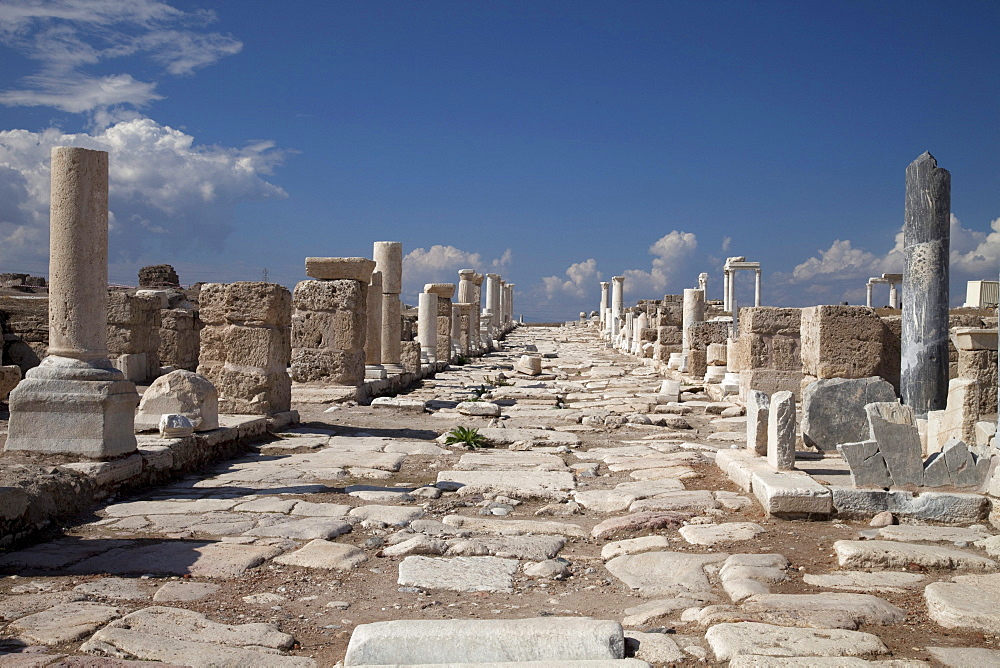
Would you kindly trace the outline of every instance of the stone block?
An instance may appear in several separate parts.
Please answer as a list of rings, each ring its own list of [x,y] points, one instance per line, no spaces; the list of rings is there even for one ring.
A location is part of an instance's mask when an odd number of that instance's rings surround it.
[[[364,352],[362,348],[351,351],[328,349],[304,348],[294,348],[291,360],[291,377],[296,382],[307,382],[319,380],[327,380],[333,384],[346,385],[356,385],[362,383],[365,375]]]
[[[794,471],[758,470],[752,474],[751,486],[752,491],[768,515],[789,518],[809,516],[829,516],[833,511],[832,496],[828,488],[815,481],[806,473]]]
[[[687,373],[693,377],[700,378],[704,376],[707,371],[707,354],[705,350],[699,350],[689,349],[687,353]]]
[[[136,420],[136,428],[155,428],[162,414],[178,414],[183,415],[191,420],[196,431],[208,431],[218,428],[219,397],[217,389],[207,378],[186,370],[176,370],[156,379],[145,392],[140,402]]]
[[[456,289],[455,283],[431,283],[424,286],[424,292],[435,294],[439,297],[439,302],[442,300],[451,300],[454,296]]]
[[[680,328],[675,325],[671,325],[669,326],[662,326],[657,328],[657,341],[660,345],[667,346],[674,346],[682,344],[682,333]]]
[[[957,439],[970,443],[975,442],[975,425],[980,416],[980,388],[978,380],[967,378],[954,378],[949,381],[946,409],[940,412],[935,411],[936,424],[932,434],[929,429],[928,451],[933,452],[940,450],[948,440]]]
[[[178,274],[172,266],[168,264],[161,264],[142,267],[138,273],[139,286],[143,288],[178,287],[180,286]]]
[[[290,361],[290,331],[286,328],[229,326],[225,329],[224,338],[226,350],[226,360],[241,366],[252,367],[275,373],[286,369]]]
[[[802,310],[794,308],[757,307],[741,309],[740,332],[729,364],[733,370],[768,369],[784,371],[797,371],[801,370],[799,324]]]
[[[860,442],[838,444],[836,447],[850,467],[852,482],[855,487],[867,487],[888,488],[892,483],[884,457],[879,451],[878,444],[873,440],[858,441]]]
[[[766,456],[768,445],[768,433],[770,398],[764,393],[757,390],[748,390],[746,397],[747,448],[758,456]]]
[[[921,485],[923,472],[922,457],[922,448],[912,409],[894,402],[878,402],[864,406],[869,420],[871,437],[876,443],[895,485]]]
[[[120,325],[137,325],[148,326],[159,325],[158,302],[151,299],[134,295],[118,290],[113,290],[108,293],[108,323]]]
[[[580,617],[547,617],[534,619],[478,620],[403,620],[369,623],[356,627],[349,643],[344,661],[344,666],[428,664],[491,664],[539,661],[551,666],[563,661],[617,660],[624,658],[624,636],[620,623]]]
[[[200,318],[207,325],[238,324],[252,326],[270,326],[286,327],[290,325],[292,297],[288,289],[278,284],[259,282],[237,282],[228,284],[210,283],[203,285],[199,296]]]
[[[201,363],[198,368],[198,373],[206,377],[219,390],[219,409],[221,413],[255,415],[265,415],[290,410],[291,394],[291,380],[283,367],[280,371],[267,372],[261,369],[241,367],[231,367],[217,362]]]
[[[839,306],[826,305],[802,309],[801,356],[804,373],[821,378],[861,378],[879,375],[882,366],[885,349],[886,327],[873,309],[861,306]]]
[[[988,388],[996,388],[998,384],[998,357],[996,349],[990,350],[982,350],[978,349],[966,350],[959,348],[958,353],[957,373],[958,377],[978,380],[981,388],[979,410],[980,414],[992,414],[997,413],[997,392],[988,390]]]
[[[375,267],[375,261],[370,259],[357,257],[344,258],[306,257],[305,262],[305,274],[312,278],[324,280],[348,280],[362,282],[367,286],[370,282],[372,273]]]
[[[777,470],[790,470],[794,468],[796,435],[796,416],[794,395],[786,390],[771,395],[768,416],[767,439],[767,455],[768,463]]]
[[[710,343],[721,343],[725,344],[729,336],[730,322],[722,321],[693,322],[688,328],[688,334],[690,350],[698,350],[705,351]]]
[[[367,318],[365,312],[337,311],[296,311],[292,318],[291,341],[292,348],[310,348],[344,350],[356,350],[364,347],[367,330]]]
[[[292,304],[297,311],[338,311],[367,312],[367,296],[368,284],[353,280],[309,280],[299,282],[295,288]]]
[[[707,346],[706,353],[706,362],[708,366],[725,366],[727,363],[727,345],[720,343],[712,343]]]
[[[834,507],[838,515],[847,518],[868,518],[882,512],[888,511],[900,517],[923,521],[931,521],[949,524],[969,524],[982,521],[989,515],[990,499],[984,495],[968,493],[923,491],[916,497],[912,492],[900,490],[871,490],[837,486],[830,486]]]
[[[420,354],[420,343],[416,341],[402,341],[400,348],[400,365],[406,373],[419,374],[421,369]]]
[[[838,444],[859,442],[869,438],[870,429],[864,408],[866,404],[877,402],[894,402],[896,398],[893,388],[887,381],[877,377],[858,379],[820,379],[807,386],[803,393],[801,430],[804,444],[826,451],[835,449]]]
[[[747,369],[739,372],[740,392],[744,394],[750,390],[758,390],[770,396],[778,392],[785,391],[791,392],[797,401],[801,395],[801,390],[803,375],[801,371],[783,371],[768,369]]]
[[[122,354],[111,361],[117,369],[121,371],[126,380],[136,383],[143,383],[149,376],[149,365],[146,353],[132,353],[128,354]]]
[[[6,401],[11,391],[15,388],[22,378],[22,373],[20,367],[15,365],[8,365],[4,366],[0,366],[0,401]]]

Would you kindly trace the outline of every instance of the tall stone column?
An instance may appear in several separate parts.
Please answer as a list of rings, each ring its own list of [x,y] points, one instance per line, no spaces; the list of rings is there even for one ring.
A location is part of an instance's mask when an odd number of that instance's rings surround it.
[[[447,283],[434,283],[424,285],[424,292],[433,293],[437,295],[436,328],[436,355],[437,361],[449,361],[452,356],[452,298],[456,290],[455,284]]]
[[[463,355],[468,355],[472,353],[473,346],[471,325],[472,319],[471,315],[475,305],[471,303],[463,303],[459,302],[453,304],[454,323],[453,326],[453,341],[457,343],[458,347],[458,352]]]
[[[866,306],[871,308],[873,303],[873,284],[869,281],[866,285]]]
[[[738,273],[734,270],[731,270],[728,274],[728,279],[727,283],[728,287],[728,304],[729,310],[733,311],[734,323],[736,316],[735,311],[737,307],[736,302],[735,277]]]
[[[898,309],[899,307],[897,283],[893,282],[890,282],[889,287],[889,306],[894,309]]]
[[[462,354],[467,355],[474,354],[478,347],[478,317],[472,313],[479,310],[475,280],[476,272],[472,269],[464,269],[459,271],[459,277],[457,303],[468,305],[468,307],[462,310],[459,317],[467,318],[464,324],[460,323],[460,328],[464,326],[464,338],[465,342],[462,348]]]
[[[705,312],[705,294],[703,290],[699,289],[684,289],[683,295],[682,316],[682,348],[685,354],[690,347],[689,342],[689,329],[692,324],[703,321]]]
[[[761,273],[760,269],[755,269],[755,307],[761,307]]]
[[[600,313],[600,322],[603,327],[605,320],[605,311],[610,307],[610,282],[600,282],[601,290],[601,297],[599,315]]]
[[[417,339],[420,344],[421,356],[431,363],[437,362],[437,322],[438,300],[437,294],[427,291],[418,294],[418,330]]]
[[[463,269],[458,272],[459,276],[459,280],[457,294],[457,301],[460,303],[473,303],[475,300],[475,285],[473,279],[476,272],[472,269]]]
[[[486,275],[486,304],[485,308],[489,310],[490,314],[489,322],[491,334],[500,326],[500,274],[490,273]]]
[[[382,331],[382,316],[383,284],[381,271],[372,271],[367,295],[367,322],[365,347],[366,379],[381,379],[386,377],[385,369],[382,365],[381,349]]]
[[[402,267],[402,242],[381,241],[375,243],[373,256],[376,263],[375,271],[381,272],[383,281],[381,355],[383,365],[394,365],[398,371],[400,362],[401,338],[401,306],[399,296],[401,289]]]
[[[470,327],[473,348],[474,352],[479,353],[484,350],[483,338],[481,333],[482,325],[482,285],[485,278],[483,274],[475,273],[472,280],[475,288],[474,297],[472,300],[474,307],[471,314]]]
[[[707,296],[707,286],[709,277],[709,273],[701,272],[698,277],[699,289],[702,290]]]
[[[618,334],[621,327],[623,315],[623,296],[624,276],[613,276],[612,281],[611,312],[612,320],[611,336],[613,337]]]
[[[904,262],[903,289],[906,299],[902,311],[901,362],[900,389],[903,403],[911,407],[918,417],[924,417],[930,410],[943,410],[946,406],[949,379],[948,354],[949,328],[948,314],[949,292],[950,212],[950,172],[939,167],[933,156],[926,152],[907,167],[906,174],[906,198],[904,232]]]
[[[505,290],[506,298],[504,310],[507,324],[512,324],[514,320],[514,308],[513,304],[514,298],[514,290],[515,284],[511,283],[506,283]]]
[[[500,284],[500,315],[499,322],[501,328],[506,329],[508,321],[507,307],[508,297],[507,283],[501,279]]]
[[[723,282],[723,311],[730,311],[730,284],[731,276],[728,269],[724,269]]]
[[[50,245],[49,290],[49,353],[39,366],[30,370],[9,396],[10,420],[5,450],[75,455],[95,459],[108,459],[136,451],[133,413],[140,400],[134,384],[113,367],[107,356],[108,250],[108,153],[73,147],[54,147],[51,153]]]

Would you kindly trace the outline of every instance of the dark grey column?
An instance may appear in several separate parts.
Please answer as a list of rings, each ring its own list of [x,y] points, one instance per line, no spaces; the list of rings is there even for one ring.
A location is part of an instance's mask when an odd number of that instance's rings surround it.
[[[928,411],[945,409],[948,389],[948,333],[950,224],[950,172],[938,167],[936,159],[926,152],[907,167],[906,174],[906,195],[904,233],[904,259],[900,390],[903,402],[914,410],[917,417],[925,417]]]

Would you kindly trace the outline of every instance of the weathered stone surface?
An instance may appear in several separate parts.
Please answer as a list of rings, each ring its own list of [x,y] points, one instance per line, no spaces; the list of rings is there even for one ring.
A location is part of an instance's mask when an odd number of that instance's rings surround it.
[[[10,391],[13,390],[20,381],[22,377],[22,373],[20,367],[15,365],[0,366],[0,401],[6,402]]]
[[[601,556],[605,561],[624,555],[636,554],[653,551],[661,551],[668,547],[669,541],[665,536],[646,536],[637,538],[617,541],[606,544],[602,549]]]
[[[903,610],[878,597],[869,594],[853,593],[826,592],[818,594],[762,594],[747,599],[740,607],[741,612],[764,617],[761,621],[790,626],[804,626],[816,628],[832,628],[856,630],[860,625],[892,625],[902,622],[906,616]]]
[[[770,399],[766,394],[758,390],[748,390],[746,397],[746,408],[747,448],[761,456],[766,456],[767,452],[769,421]]]
[[[472,517],[457,515],[448,515],[442,520],[445,524],[468,531],[499,534],[512,536],[530,534],[555,535],[582,537],[586,535],[586,531],[580,526],[571,523],[525,520],[494,519],[479,517]]]
[[[874,592],[899,593],[918,588],[926,577],[918,573],[880,571],[876,572],[858,571],[837,571],[827,574],[805,574],[803,580],[808,584],[818,587],[860,592]]]
[[[913,564],[930,569],[959,570],[977,572],[991,572],[997,569],[997,562],[972,553],[951,548],[887,541],[855,541],[841,540],[834,543],[839,565],[846,568],[897,569],[906,568]]]
[[[928,525],[893,525],[879,528],[880,537],[890,540],[907,541],[947,542],[952,543],[961,541],[971,543],[985,539],[990,535],[985,529],[979,529],[956,527],[948,527]]]
[[[305,262],[305,274],[311,278],[326,280],[350,280],[370,283],[372,273],[375,267],[375,261],[367,258],[353,257],[349,258],[339,257],[306,257]]]
[[[967,668],[971,666],[985,666],[1000,665],[1000,650],[966,647],[961,648],[955,647],[927,647],[926,649],[936,661],[949,668]]]
[[[476,537],[453,540],[446,545],[446,555],[451,556],[491,556],[536,561],[542,561],[554,558],[565,545],[567,540],[559,536],[537,536],[533,535],[517,536],[504,535],[503,537]],[[389,556],[394,556],[383,550]]]
[[[73,573],[108,573],[118,575],[139,575],[146,574],[169,575],[189,575],[222,578],[235,578],[266,560],[278,555],[283,550],[272,546],[200,541],[173,541],[148,545],[116,548],[73,565],[66,570]]]
[[[130,600],[145,600],[151,598],[152,592],[150,588],[143,583],[134,579],[116,578],[102,578],[90,582],[86,582],[76,586],[74,590],[88,595],[92,597],[111,599]]]
[[[824,656],[875,656],[888,654],[889,650],[876,635],[846,630],[824,630],[792,628],[752,622],[716,624],[706,632],[705,637],[718,661],[727,661],[741,655],[782,656],[805,656],[809,657]]]
[[[894,485],[921,485],[923,481],[922,447],[914,418],[913,410],[909,407],[893,402],[876,402],[865,406],[871,432],[871,438],[878,444],[879,452],[884,459]]]
[[[635,513],[619,517],[609,518],[596,525],[591,532],[591,536],[598,539],[605,538],[620,532],[635,532],[648,529],[671,528],[677,528],[686,520],[690,518],[691,514],[674,511],[651,511]]]
[[[989,513],[990,501],[985,495],[953,492],[933,492],[925,491],[916,496],[909,491],[897,490],[884,491],[858,490],[848,487],[832,486],[828,489],[832,493],[834,506],[838,514],[847,517],[870,517],[878,512],[889,511],[898,516],[924,521],[931,521],[953,524],[978,522],[985,519]]]
[[[749,470],[752,492],[768,514],[781,517],[822,516],[831,514],[833,510],[832,497],[829,489],[813,479],[807,474],[796,471],[776,471],[763,468]],[[733,468],[729,471],[731,478]]]
[[[994,632],[1000,622],[1000,575],[966,575],[954,577],[952,582],[933,582],[925,588],[924,593],[929,615],[935,622],[947,628],[960,628],[990,633]]]
[[[687,510],[698,512],[718,508],[719,504],[709,490],[684,490],[682,491],[660,493],[651,498],[637,500],[629,506],[629,512],[677,510]]]
[[[704,569],[706,565],[721,562],[730,555],[724,553],[706,554],[697,554],[666,552],[648,552],[640,554],[618,556],[607,562],[606,567],[610,573],[619,579],[643,597],[658,597],[679,596],[689,593],[708,592],[711,587]]]
[[[794,395],[790,392],[782,391],[771,395],[768,414],[767,441],[767,456],[768,462],[773,468],[782,471],[794,469],[796,433],[796,416]]]
[[[884,457],[879,451],[879,446],[875,441],[867,440],[858,442],[837,444],[837,450],[849,464],[853,486],[858,488],[873,487],[886,489],[891,486],[893,482],[888,470]]]
[[[883,375],[885,349],[886,327],[872,308],[862,306],[822,305],[803,309],[801,317],[802,353],[802,366],[805,374],[821,379],[842,378],[863,378]]]
[[[485,664],[513,662],[522,665],[526,662],[543,662],[556,667],[562,661],[607,660],[623,659],[624,653],[624,637],[619,623],[578,617],[546,617],[537,619],[491,620],[410,620],[372,623],[358,626],[352,635],[344,662],[345,666],[376,665],[397,665],[481,663]]]
[[[217,390],[207,378],[183,369],[178,369],[156,379],[143,394],[136,417],[136,429],[155,428],[163,414],[179,414],[189,418],[194,425],[196,431],[208,431],[219,427],[218,415],[219,409]]]
[[[758,535],[765,532],[764,528],[754,523],[748,522],[734,522],[736,523],[687,525],[680,528],[679,532],[684,539],[691,544],[712,546],[723,543],[736,542],[752,539]]]
[[[25,640],[45,645],[54,645],[76,641],[92,633],[104,624],[120,616],[119,608],[93,602],[81,601],[60,604],[43,611],[23,617],[11,623],[8,627],[9,632]]]
[[[426,401],[403,397],[377,397],[371,401],[371,406],[378,408],[392,408],[405,411],[420,413],[426,411]]]
[[[456,410],[463,415],[483,417],[499,417],[501,414],[501,407],[495,403],[484,401],[478,401],[474,402],[468,401],[458,403]]]
[[[351,545],[341,544],[321,539],[314,539],[300,549],[275,557],[274,562],[287,565],[321,569],[347,571],[367,559],[365,552]]]
[[[374,527],[385,526],[406,527],[414,520],[423,516],[424,512],[421,508],[378,505],[365,505],[353,509],[347,514],[351,518],[355,518],[363,524],[368,523]]]
[[[644,633],[636,631],[629,631],[625,639],[626,645],[629,649],[633,649],[635,657],[656,665],[668,665],[685,660],[687,656],[678,646],[671,636],[663,633]]]
[[[498,591],[509,592],[513,590],[513,574],[519,569],[519,562],[514,559],[506,559],[495,557],[465,557],[441,558],[418,556],[408,556],[399,565],[398,585],[431,589],[444,589],[463,592],[490,591]]]
[[[157,602],[174,602],[199,600],[212,595],[220,590],[220,586],[212,583],[203,583],[179,581],[171,581],[163,585],[153,596],[153,600]]]
[[[495,495],[500,494],[516,498],[529,499],[533,498],[558,500],[566,497],[568,491],[575,488],[575,481],[572,473],[567,472],[531,471],[521,471],[515,476],[503,472],[485,471],[440,471],[437,477],[438,486],[444,489],[456,489],[462,494],[486,494]]]
[[[498,450],[490,452],[475,452],[462,455],[456,467],[460,470],[468,470],[481,471],[485,470],[510,471],[530,470],[545,471],[554,471],[565,470],[566,466],[561,457],[551,454],[536,452],[524,452]]]
[[[869,438],[870,430],[864,405],[877,402],[894,402],[896,397],[892,385],[878,376],[854,379],[842,378],[820,379],[810,384],[803,392],[801,429],[804,443],[820,450],[834,450],[838,444],[860,442]]]
[[[0,620],[11,621],[67,603],[82,601],[88,597],[83,593],[75,591],[71,592],[30,593],[4,597],[0,601]]]
[[[320,517],[309,517],[302,519],[296,519],[288,518],[283,521],[266,526],[259,526],[247,531],[245,535],[260,536],[267,536],[300,539],[330,539],[351,531],[351,525],[346,521],[339,519]]]

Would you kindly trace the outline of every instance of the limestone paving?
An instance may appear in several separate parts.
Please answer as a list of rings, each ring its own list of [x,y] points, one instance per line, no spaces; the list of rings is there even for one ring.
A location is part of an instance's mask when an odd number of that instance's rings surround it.
[[[0,555],[0,616],[5,624],[0,649],[48,665],[72,656],[181,665],[316,666],[379,664],[428,665],[434,659],[496,666],[515,659],[546,665],[685,665],[934,665],[995,651],[1000,613],[977,592],[996,590],[994,529],[985,525],[936,527],[909,524],[872,529],[865,520],[790,521],[776,518],[714,465],[747,443],[717,437],[734,431],[742,407],[710,399],[700,388],[680,383],[676,397],[661,395],[663,378],[639,358],[605,347],[596,325],[515,328],[498,351],[427,378],[401,398],[424,405],[423,412],[349,404],[296,404],[303,421],[246,454],[161,486],[110,499],[55,537]],[[441,436],[456,426],[479,428],[492,446],[473,451],[444,444]],[[511,369],[526,353],[543,361],[543,374],[519,379]],[[485,388],[489,411],[457,410]],[[577,656],[548,650],[561,645],[595,648]],[[756,472],[762,487],[777,473]]]

